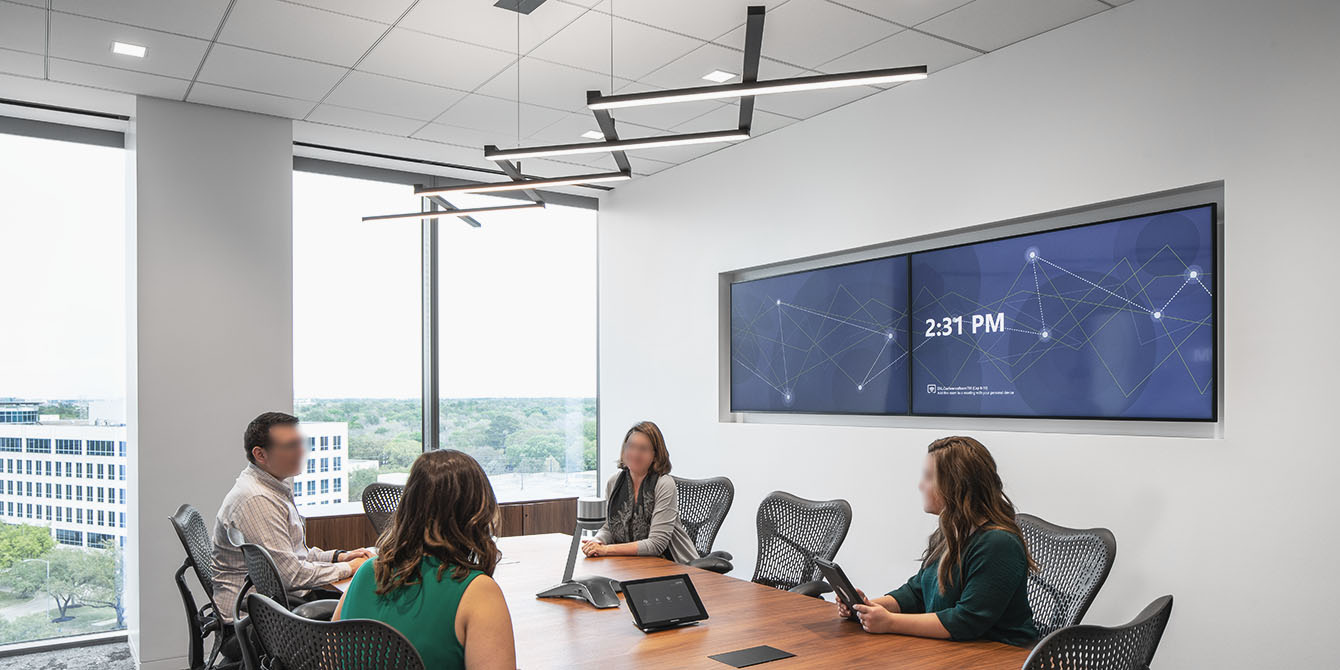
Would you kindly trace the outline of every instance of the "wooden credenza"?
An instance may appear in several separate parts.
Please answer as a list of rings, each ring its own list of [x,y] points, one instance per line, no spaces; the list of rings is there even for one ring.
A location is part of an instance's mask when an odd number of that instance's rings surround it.
[[[500,504],[500,537],[561,533],[571,535],[576,523],[576,497],[512,502]],[[309,545],[329,549],[346,549],[371,546],[376,543],[376,534],[364,513],[351,513],[315,516],[306,519],[306,536]]]

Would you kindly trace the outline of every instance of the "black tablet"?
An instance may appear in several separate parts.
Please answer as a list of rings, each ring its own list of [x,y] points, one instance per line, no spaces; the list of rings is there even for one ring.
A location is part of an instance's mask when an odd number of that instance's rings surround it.
[[[837,596],[841,601],[852,613],[849,618],[856,619],[854,604],[864,604],[864,600],[838,564],[821,558],[815,558],[816,563],[826,580],[834,589]]]
[[[632,614],[636,626],[646,632],[679,626],[707,619],[708,615],[688,575],[688,573],[669,576],[625,581],[621,582],[626,604]]]

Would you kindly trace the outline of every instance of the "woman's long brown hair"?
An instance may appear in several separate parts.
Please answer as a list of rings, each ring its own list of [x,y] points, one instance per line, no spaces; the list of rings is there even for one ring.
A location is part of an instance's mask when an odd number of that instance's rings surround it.
[[[1030,572],[1037,569],[1015,519],[1015,506],[1005,493],[993,458],[984,445],[972,437],[952,436],[933,441],[928,448],[935,468],[935,483],[944,505],[937,528],[931,535],[922,559],[923,567],[939,558],[937,573],[940,594],[944,594],[946,584],[952,585],[956,568],[960,565],[967,541],[976,530],[998,529],[1014,533],[1024,546]]]
[[[457,450],[443,449],[422,454],[413,464],[400,502],[389,527],[377,541],[378,556],[375,563],[376,593],[382,595],[420,581],[420,565],[425,557],[432,556],[440,561],[436,576],[439,582],[448,565],[453,566],[452,579],[463,580],[472,569],[492,576],[500,555],[492,536],[500,513],[491,484],[479,464],[469,455]]]

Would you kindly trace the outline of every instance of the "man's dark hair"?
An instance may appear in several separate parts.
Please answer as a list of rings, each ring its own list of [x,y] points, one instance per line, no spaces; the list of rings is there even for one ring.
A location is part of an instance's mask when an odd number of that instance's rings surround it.
[[[270,430],[275,425],[296,425],[299,421],[297,417],[283,412],[267,412],[261,414],[251,421],[246,429],[244,436],[244,445],[248,462],[256,463],[251,449],[256,446],[268,449],[271,443]]]

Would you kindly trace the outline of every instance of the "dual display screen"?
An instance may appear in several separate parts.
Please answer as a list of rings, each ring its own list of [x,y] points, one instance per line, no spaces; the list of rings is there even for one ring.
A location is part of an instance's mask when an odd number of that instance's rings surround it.
[[[731,411],[848,414],[1184,420],[1216,420],[1216,205],[1207,205],[805,271],[731,284]]]

